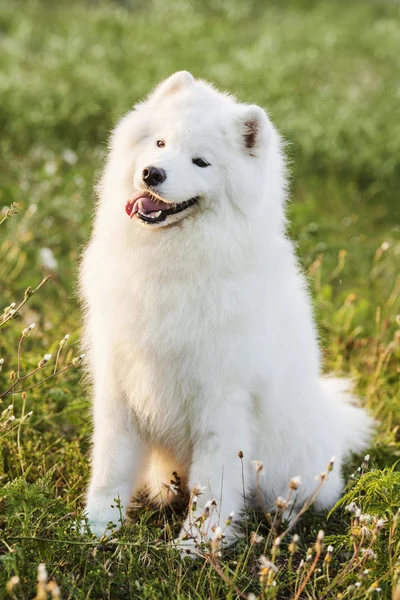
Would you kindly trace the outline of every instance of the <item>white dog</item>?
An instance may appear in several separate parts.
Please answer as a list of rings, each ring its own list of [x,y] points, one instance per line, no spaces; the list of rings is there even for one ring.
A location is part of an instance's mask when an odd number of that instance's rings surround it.
[[[342,491],[340,467],[346,453],[363,449],[371,432],[371,419],[346,397],[346,382],[321,377],[321,362],[312,308],[304,276],[299,269],[292,243],[285,234],[285,164],[280,137],[264,111],[257,106],[244,104],[181,71],[160,84],[153,93],[120,121],[112,135],[107,162],[98,190],[99,199],[92,239],[86,250],[81,268],[81,287],[86,309],[86,338],[94,387],[94,437],[92,476],[87,499],[87,514],[93,531],[99,535],[106,533],[110,521],[118,525],[121,519],[116,497],[125,509],[134,491],[147,484],[156,494],[175,469],[190,489],[197,484],[205,486],[191,520],[207,511],[210,499],[217,498],[219,508],[212,517],[224,524],[232,510],[239,516],[244,506],[243,491],[250,496],[255,486],[254,459],[264,463],[260,489],[269,510],[278,495],[286,496],[290,477],[300,475],[302,479],[297,506],[316,489],[315,476],[325,469],[332,455],[336,455],[336,465],[316,500],[317,507],[331,507]],[[239,451],[243,452],[244,491]],[[190,526],[185,523],[180,540]]]

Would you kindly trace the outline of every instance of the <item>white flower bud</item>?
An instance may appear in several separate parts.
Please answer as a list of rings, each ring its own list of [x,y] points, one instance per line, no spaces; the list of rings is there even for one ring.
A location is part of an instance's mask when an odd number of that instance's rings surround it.
[[[301,477],[299,476],[294,476],[296,477],[292,477],[289,483],[289,488],[292,490],[297,490],[302,484]]]
[[[40,563],[38,567],[38,582],[43,583],[44,583],[47,581],[47,577],[48,577],[46,568],[44,563]]]

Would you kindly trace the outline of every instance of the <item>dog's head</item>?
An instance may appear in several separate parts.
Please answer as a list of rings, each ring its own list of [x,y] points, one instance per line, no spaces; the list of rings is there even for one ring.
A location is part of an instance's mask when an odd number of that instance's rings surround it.
[[[131,219],[149,228],[158,229],[190,218],[192,222],[207,211],[220,217],[233,210],[246,217],[257,214],[259,204],[265,201],[269,175],[280,170],[279,176],[283,177],[281,156],[278,137],[265,112],[259,106],[238,104],[232,97],[221,93],[205,82],[194,79],[190,73],[183,71],[174,74],[158,86],[143,103],[139,104],[120,121],[111,138],[109,162],[106,172],[114,183],[118,180],[124,196],[123,201],[125,209]]]

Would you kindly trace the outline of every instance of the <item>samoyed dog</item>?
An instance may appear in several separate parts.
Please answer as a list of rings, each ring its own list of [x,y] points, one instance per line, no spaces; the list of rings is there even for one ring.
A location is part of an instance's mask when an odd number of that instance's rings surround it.
[[[188,489],[202,489],[178,539],[189,547],[198,541],[191,525],[199,515],[206,515],[209,527],[240,517],[246,497],[259,496],[270,510],[278,496],[286,497],[293,475],[292,487],[298,488],[295,509],[315,490],[317,477],[335,454],[336,462],[316,500],[317,508],[331,507],[342,491],[341,464],[349,450],[360,451],[368,443],[372,422],[346,392],[347,382],[321,376],[321,359],[311,303],[304,275],[299,268],[293,244],[285,234],[286,174],[282,140],[265,112],[256,105],[245,105],[182,70],[168,78],[120,121],[112,134],[105,169],[98,187],[98,201],[92,237],[81,265],[81,290],[86,316],[85,336],[94,391],[94,423],[92,472],[87,501],[87,515],[92,529],[98,536],[109,533],[110,522],[118,526],[133,493],[145,485],[165,502],[175,495],[166,493],[174,470]],[[227,543],[235,539],[234,527],[226,529]],[[212,499],[218,501],[216,510],[209,511]]]

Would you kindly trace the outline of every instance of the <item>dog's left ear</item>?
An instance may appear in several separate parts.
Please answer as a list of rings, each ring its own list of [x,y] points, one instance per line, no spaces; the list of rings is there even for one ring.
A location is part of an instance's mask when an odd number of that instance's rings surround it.
[[[244,149],[250,156],[257,156],[259,151],[267,141],[268,137],[269,123],[268,118],[264,110],[256,105],[252,105],[248,106],[242,106],[238,118],[238,123]]]
[[[187,71],[180,71],[175,73],[165,80],[158,85],[152,93],[151,96],[155,98],[171,95],[188,87],[192,85],[195,81],[193,76]]]

